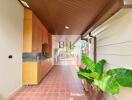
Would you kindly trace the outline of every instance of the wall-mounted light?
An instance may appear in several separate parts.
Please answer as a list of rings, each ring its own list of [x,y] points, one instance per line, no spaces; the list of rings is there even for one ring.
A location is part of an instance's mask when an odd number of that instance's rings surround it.
[[[29,8],[31,7],[27,4],[27,2],[23,0],[18,0],[24,7]]]

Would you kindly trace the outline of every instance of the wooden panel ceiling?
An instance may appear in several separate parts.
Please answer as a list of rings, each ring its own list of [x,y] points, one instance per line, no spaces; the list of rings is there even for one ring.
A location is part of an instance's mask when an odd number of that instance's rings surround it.
[[[33,11],[47,28],[48,28],[49,32],[50,32],[53,34],[63,35],[64,34],[70,35],[70,34],[74,35],[76,34],[78,35],[83,33],[86,28],[90,28],[92,25],[94,21],[104,9],[105,7],[109,5],[111,1],[118,1],[116,0],[25,0],[29,5],[30,7]],[[65,26],[69,26],[71,28],[69,29],[65,29]]]

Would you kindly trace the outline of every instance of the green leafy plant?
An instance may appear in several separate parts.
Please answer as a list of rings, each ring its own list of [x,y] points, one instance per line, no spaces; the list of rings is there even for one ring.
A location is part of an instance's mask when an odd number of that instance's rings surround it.
[[[87,66],[83,69],[84,68],[80,68],[78,72],[77,71],[79,78],[83,79],[87,79],[85,80],[90,84],[92,84],[96,86],[101,90],[105,92],[106,92],[111,95],[118,94],[120,92],[120,88],[121,86],[126,87],[132,87],[132,70],[127,69],[123,68],[119,68],[111,69],[105,72],[104,69],[105,63],[106,65],[106,60],[103,59],[99,61],[95,64],[93,60],[92,60],[88,57],[84,55],[82,57],[82,61],[85,66]]]
[[[65,48],[66,52],[70,53],[73,52],[76,47],[74,46],[71,47],[67,46]]]

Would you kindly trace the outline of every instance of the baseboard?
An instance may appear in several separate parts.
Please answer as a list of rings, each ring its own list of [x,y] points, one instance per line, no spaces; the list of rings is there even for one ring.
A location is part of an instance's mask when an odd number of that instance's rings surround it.
[[[7,100],[9,100],[16,92],[20,90],[23,86],[21,84],[21,86],[17,88],[10,93],[9,94],[6,99]]]

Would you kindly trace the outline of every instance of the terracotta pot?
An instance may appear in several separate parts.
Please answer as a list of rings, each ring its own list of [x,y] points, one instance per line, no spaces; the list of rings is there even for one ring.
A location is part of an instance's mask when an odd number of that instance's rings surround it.
[[[87,92],[91,100],[101,100],[103,95],[103,93],[100,89],[96,88],[94,88],[90,85],[88,83],[89,91]]]
[[[96,87],[94,87],[86,82],[85,80],[83,84],[84,85],[84,89],[90,98],[90,100],[101,100],[103,96],[103,92],[99,89]]]
[[[84,90],[87,92],[89,91],[89,87],[87,81],[86,80],[82,80]]]

